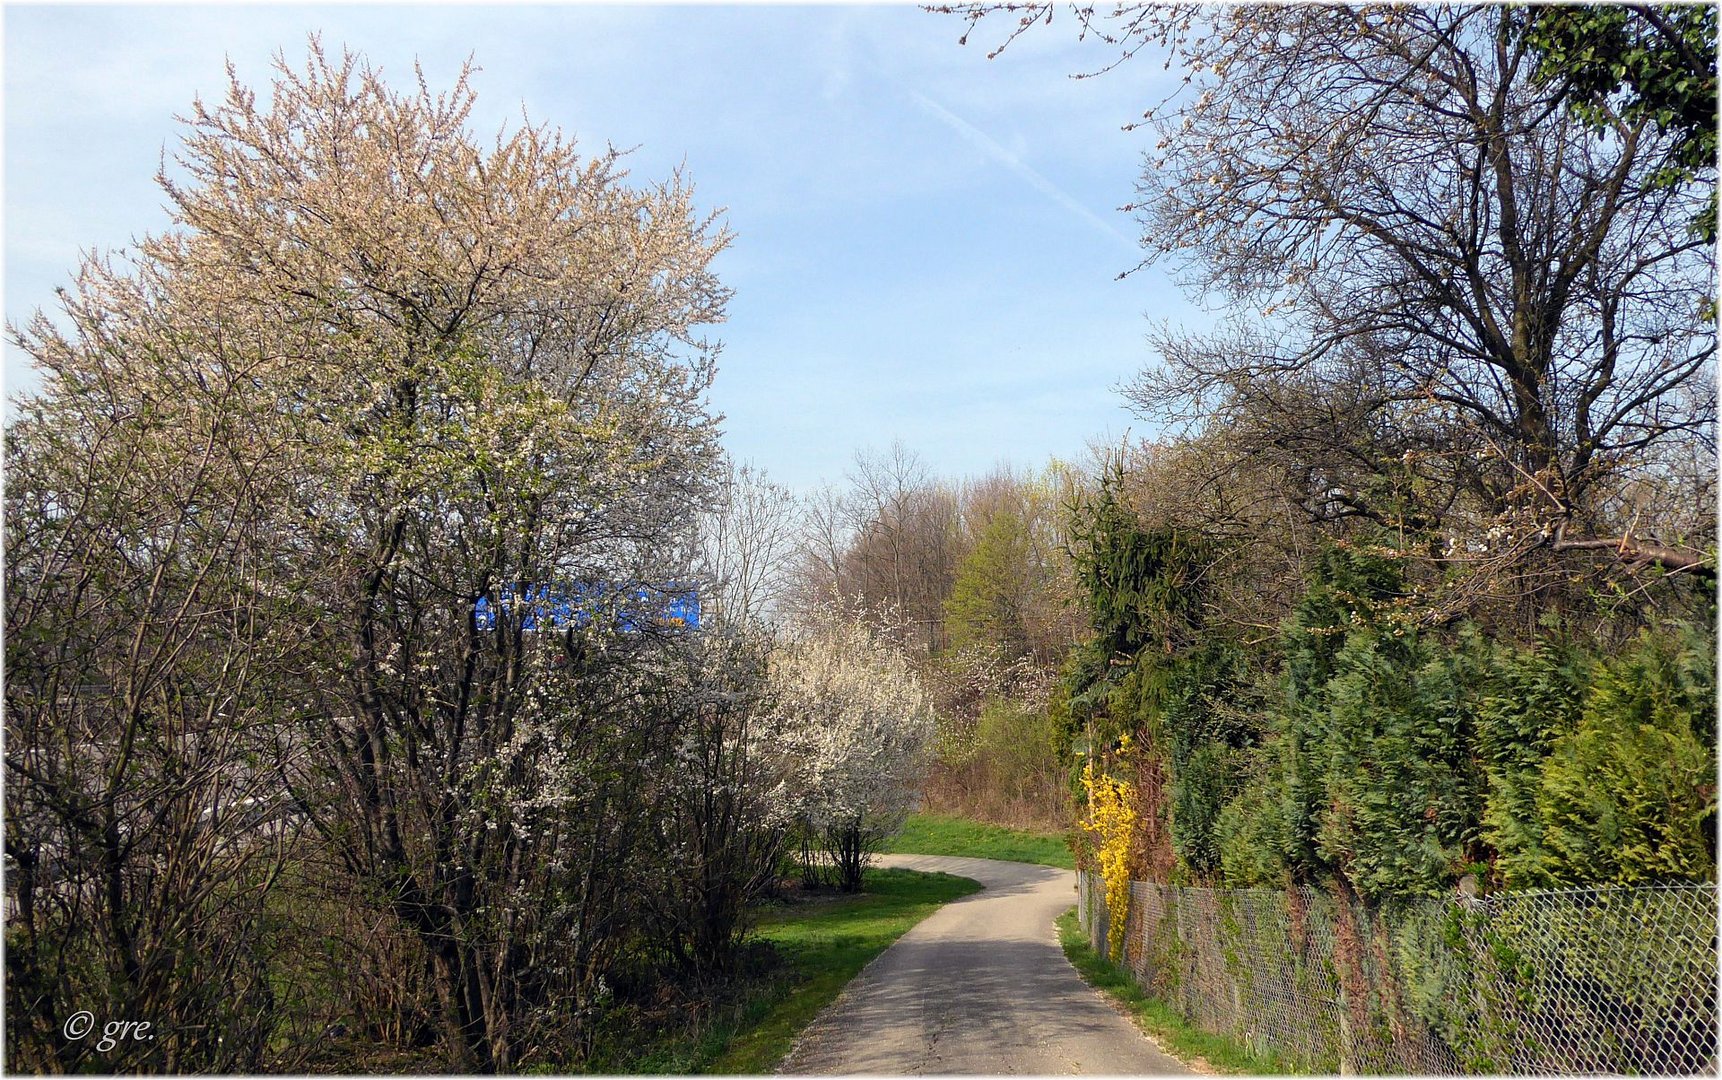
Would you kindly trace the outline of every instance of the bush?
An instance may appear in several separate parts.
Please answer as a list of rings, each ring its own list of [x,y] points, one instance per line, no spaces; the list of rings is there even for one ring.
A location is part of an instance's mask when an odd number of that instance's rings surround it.
[[[1576,729],[1554,741],[1535,802],[1544,832],[1542,866],[1537,876],[1553,882],[1627,884],[1716,880],[1716,793],[1714,637],[1689,633],[1680,637],[1646,631],[1629,652],[1601,663],[1584,700],[1584,713]]]
[[[801,834],[805,877],[817,880],[822,869],[813,856],[817,848],[825,855],[841,889],[858,891],[864,866],[881,841],[900,830],[924,779],[934,733],[933,711],[918,679],[902,657],[859,621],[836,619],[815,628],[805,639],[780,646],[772,661],[772,682],[782,714],[778,726],[786,749],[796,765],[780,788],[779,798]]]
[[[1482,777],[1473,762],[1474,729],[1466,687],[1472,678],[1462,656],[1415,638],[1367,630],[1352,633],[1335,659],[1336,673],[1328,686],[1327,736],[1324,741],[1326,809],[1319,817],[1317,838],[1323,857],[1331,864],[1341,866],[1360,893],[1370,897],[1410,894],[1436,894],[1449,888],[1460,875],[1476,836],[1482,808]]]
[[[1542,820],[1538,805],[1546,762],[1554,741],[1575,728],[1590,675],[1590,661],[1572,650],[1550,643],[1527,650],[1487,646],[1473,638],[1474,646],[1489,653],[1490,678],[1477,708],[1478,751],[1485,771],[1488,790],[1482,825],[1483,840],[1495,850],[1494,883],[1511,889],[1547,883]]]

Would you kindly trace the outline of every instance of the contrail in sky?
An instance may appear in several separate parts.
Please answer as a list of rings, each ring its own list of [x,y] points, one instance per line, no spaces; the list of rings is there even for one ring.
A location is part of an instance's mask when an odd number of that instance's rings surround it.
[[[992,158],[1025,180],[1036,189],[1111,238],[1123,244],[1134,252],[1138,249],[1136,243],[1098,215],[1072,197],[992,137],[919,92],[911,92],[916,103]]]

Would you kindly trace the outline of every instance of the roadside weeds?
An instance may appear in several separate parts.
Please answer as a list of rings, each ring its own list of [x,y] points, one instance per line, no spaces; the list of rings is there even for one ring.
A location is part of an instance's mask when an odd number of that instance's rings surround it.
[[[1275,1056],[1258,1054],[1228,1038],[1200,1031],[1160,1000],[1145,993],[1126,971],[1095,952],[1078,924],[1074,906],[1056,920],[1057,938],[1067,958],[1087,983],[1100,991],[1114,1007],[1131,1018],[1158,1047],[1200,1075],[1286,1075],[1296,1073]]]

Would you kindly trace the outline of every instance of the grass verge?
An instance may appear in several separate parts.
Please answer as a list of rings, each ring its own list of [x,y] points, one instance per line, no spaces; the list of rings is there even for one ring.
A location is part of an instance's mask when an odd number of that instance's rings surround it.
[[[601,1062],[597,1071],[668,1074],[761,1074],[772,1070],[799,1034],[869,961],[942,904],[980,890],[978,882],[950,875],[893,869],[867,871],[861,895],[829,897],[768,906],[761,914],[751,940],[768,943],[781,959],[776,971],[694,1033],[660,1037],[650,1049],[643,1047]]]
[[[1006,828],[950,816],[921,813],[910,816],[901,833],[886,842],[882,850],[893,853],[959,856],[1025,862],[1074,870],[1074,858],[1063,835]]]
[[[1188,1063],[1198,1062],[1219,1073],[1264,1075],[1293,1073],[1276,1055],[1255,1053],[1233,1040],[1198,1030],[1163,1002],[1146,994],[1122,968],[1095,952],[1080,927],[1074,907],[1057,920],[1059,939],[1065,954],[1086,981],[1124,1005],[1135,1020],[1169,1052]]]

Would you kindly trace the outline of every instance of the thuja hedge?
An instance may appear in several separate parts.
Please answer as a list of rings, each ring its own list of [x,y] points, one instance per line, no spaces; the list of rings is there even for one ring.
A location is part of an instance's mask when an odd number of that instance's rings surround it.
[[[1636,884],[1716,880],[1716,641],[1711,619],[1648,626],[1625,646],[1610,651],[1571,637],[1505,643],[1468,624],[1430,629],[1398,616],[1404,591],[1395,562],[1336,546],[1319,559],[1302,600],[1268,646],[1242,644],[1202,625],[1189,596],[1199,544],[1108,538],[1116,548],[1108,562],[1089,566],[1092,589],[1121,589],[1133,602],[1094,606],[1098,649],[1123,642],[1141,646],[1122,663],[1079,654],[1069,663],[1061,702],[1074,740],[1103,758],[1128,733],[1138,754],[1158,761],[1166,782],[1141,791],[1143,867],[1170,866],[1164,881],[1237,886],[1343,881],[1367,900],[1451,894],[1458,885],[1485,892],[1579,884]],[[1156,605],[1167,593],[1131,577],[1186,586],[1177,605]]]

